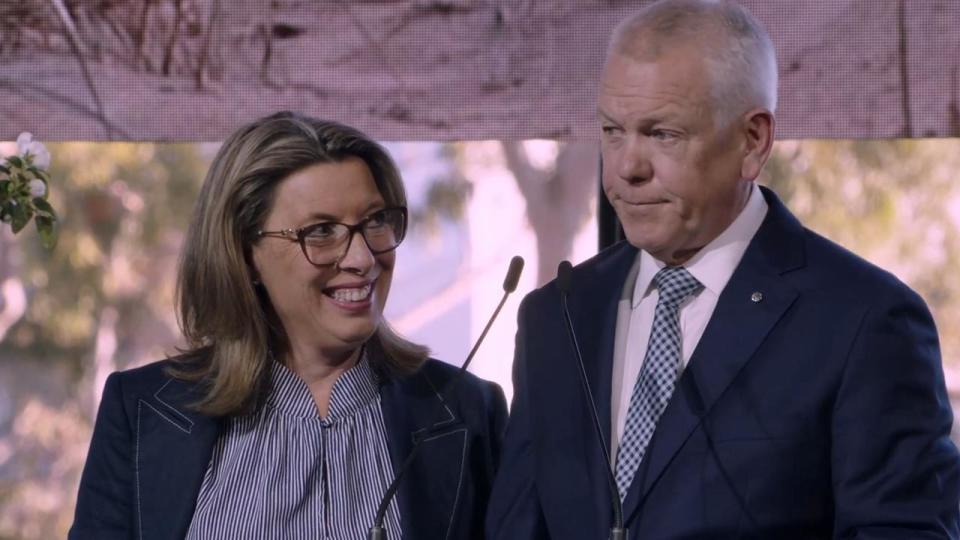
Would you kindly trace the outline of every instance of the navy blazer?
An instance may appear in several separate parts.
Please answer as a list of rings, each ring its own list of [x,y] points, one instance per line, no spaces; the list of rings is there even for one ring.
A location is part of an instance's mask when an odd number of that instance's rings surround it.
[[[952,417],[944,382],[935,325],[923,301],[897,279],[801,226],[770,190],[763,189],[770,211],[724,290],[670,402],[659,421],[651,444],[623,504],[631,539],[932,539],[959,538],[960,460],[949,435]],[[487,522],[488,539],[606,540],[613,519],[604,463],[585,404],[556,286],[552,283],[528,295],[521,305],[514,372],[515,396]],[[612,363],[618,299],[637,250],[623,242],[574,269],[569,304],[601,422],[609,442]]]
[[[68,538],[100,540],[118,539],[157,540],[183,539],[190,525],[201,483],[223,420],[201,415],[186,407],[199,398],[196,385],[171,378],[164,372],[170,361],[164,361],[109,376],[106,383],[79,491],[76,516]],[[415,435],[424,439],[400,485],[397,497],[403,535],[405,539],[482,539],[483,519],[498,459],[506,413],[506,402],[500,387],[467,374],[444,404],[439,393],[457,370],[438,361],[429,359],[415,374],[404,377],[384,376],[380,389],[387,439],[395,471],[410,453]]]

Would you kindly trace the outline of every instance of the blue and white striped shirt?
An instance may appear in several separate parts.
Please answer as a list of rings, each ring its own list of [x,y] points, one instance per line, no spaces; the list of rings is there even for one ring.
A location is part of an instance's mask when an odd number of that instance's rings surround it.
[[[272,368],[272,388],[264,406],[258,413],[228,420],[215,446],[200,490],[193,519],[186,538],[190,540],[228,539],[285,540],[364,540],[375,515],[382,494],[394,477],[387,441],[376,377],[364,355],[356,366],[340,375],[333,388],[327,417],[321,418],[307,386],[297,375],[275,361]],[[400,539],[402,535],[395,499],[387,513],[385,525],[390,539]]]

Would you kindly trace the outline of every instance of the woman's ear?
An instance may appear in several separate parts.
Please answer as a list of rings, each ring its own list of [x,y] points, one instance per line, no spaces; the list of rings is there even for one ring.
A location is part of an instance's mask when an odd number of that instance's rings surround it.
[[[253,252],[253,248],[248,246],[244,250],[244,259],[247,267],[248,275],[250,276],[250,280],[253,285],[258,286],[262,284],[259,271],[258,271]]]
[[[743,131],[745,143],[744,148],[745,152],[741,167],[741,179],[755,180],[760,174],[772,150],[775,132],[775,117],[771,111],[764,109],[754,109],[743,117]]]

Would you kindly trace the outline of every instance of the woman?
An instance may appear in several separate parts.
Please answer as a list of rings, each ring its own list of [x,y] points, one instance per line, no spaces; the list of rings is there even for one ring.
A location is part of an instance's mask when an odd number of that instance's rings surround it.
[[[204,182],[186,238],[178,276],[179,316],[188,347],[181,356],[108,377],[81,483],[71,539],[140,538],[364,539],[383,494],[414,447],[414,440],[421,441],[384,519],[389,539],[479,538],[506,415],[504,396],[496,386],[467,375],[450,394],[443,392],[457,370],[426,358],[426,350],[395,335],[382,319],[396,256],[394,251],[406,233],[405,195],[398,170],[384,149],[353,128],[283,112],[254,122],[232,135],[219,151]]]

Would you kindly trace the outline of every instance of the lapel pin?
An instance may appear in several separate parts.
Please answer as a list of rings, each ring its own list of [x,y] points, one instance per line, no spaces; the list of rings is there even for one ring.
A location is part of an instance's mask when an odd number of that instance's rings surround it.
[[[751,294],[750,300],[755,303],[760,303],[763,299],[763,295],[760,291],[756,291]]]

